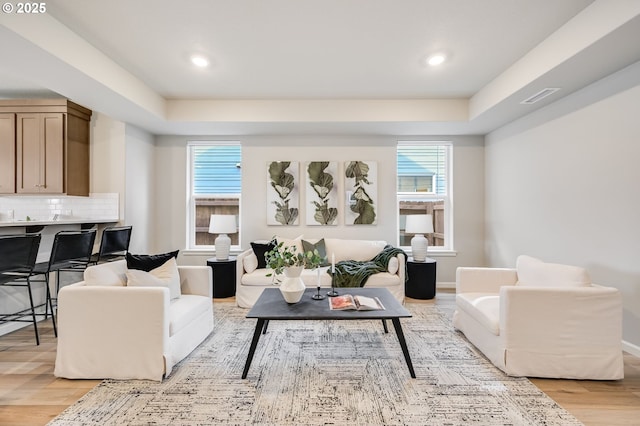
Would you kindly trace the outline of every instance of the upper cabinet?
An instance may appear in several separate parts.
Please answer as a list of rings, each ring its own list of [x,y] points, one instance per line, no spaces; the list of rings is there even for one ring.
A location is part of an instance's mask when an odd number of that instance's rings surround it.
[[[12,194],[16,192],[15,179],[15,150],[16,146],[15,141],[15,124],[16,116],[12,113],[0,113],[0,194]]]
[[[0,117],[13,115],[14,124],[13,141],[15,172],[14,194],[63,194],[81,196],[89,196],[89,170],[90,124],[91,111],[65,99],[53,99],[49,100],[0,100]],[[7,127],[6,134],[10,133],[8,126],[0,124],[1,143],[4,153],[5,143],[7,147],[11,144],[5,141],[5,127]],[[4,170],[0,176],[0,186],[6,178]]]

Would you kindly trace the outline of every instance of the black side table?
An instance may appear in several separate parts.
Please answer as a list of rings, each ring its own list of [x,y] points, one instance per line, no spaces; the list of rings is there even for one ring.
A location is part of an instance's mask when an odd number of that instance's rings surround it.
[[[213,276],[213,298],[223,298],[235,296],[236,284],[236,257],[231,256],[226,260],[221,260],[214,257],[207,259],[207,265],[212,268]]]
[[[405,285],[405,293],[407,297],[418,299],[431,299],[435,297],[436,289],[436,260],[429,258],[422,262],[415,261],[413,258],[409,258],[407,262],[407,269],[408,279]]]

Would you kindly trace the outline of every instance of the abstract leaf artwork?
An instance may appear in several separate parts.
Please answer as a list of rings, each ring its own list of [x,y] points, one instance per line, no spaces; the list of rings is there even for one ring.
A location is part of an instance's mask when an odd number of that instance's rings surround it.
[[[309,186],[307,187],[306,196],[307,201],[306,208],[306,225],[337,225],[338,208],[337,207],[337,187],[334,177],[337,176],[337,162],[315,161],[307,163],[306,169]]]
[[[372,161],[351,161],[346,163],[345,168],[345,189],[346,193],[345,224],[348,225],[377,224],[376,210],[377,188],[377,163]]]
[[[268,163],[267,196],[267,225],[297,225],[299,222],[299,197],[298,192],[299,166],[298,162],[274,161]]]

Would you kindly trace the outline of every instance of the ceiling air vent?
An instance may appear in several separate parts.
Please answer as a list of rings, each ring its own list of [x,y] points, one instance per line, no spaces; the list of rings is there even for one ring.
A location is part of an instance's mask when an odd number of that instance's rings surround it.
[[[524,104],[533,104],[554,93],[559,90],[561,89],[559,88],[544,88],[535,94],[524,100],[519,103]]]

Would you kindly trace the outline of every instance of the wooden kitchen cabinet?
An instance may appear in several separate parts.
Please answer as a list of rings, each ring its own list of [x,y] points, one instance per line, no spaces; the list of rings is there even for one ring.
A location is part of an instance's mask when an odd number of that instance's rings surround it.
[[[16,162],[16,173],[17,193],[28,193],[58,194],[64,192],[64,115],[60,113],[19,113],[17,117]]]
[[[19,194],[63,194],[79,196],[89,196],[89,174],[90,124],[91,111],[65,99],[49,99],[47,100],[0,100],[0,114],[10,112],[15,114],[15,134],[14,138],[15,154],[15,192]]]
[[[16,192],[15,181],[16,174],[15,173],[15,122],[16,118],[14,113],[0,113],[0,194],[13,194]]]

